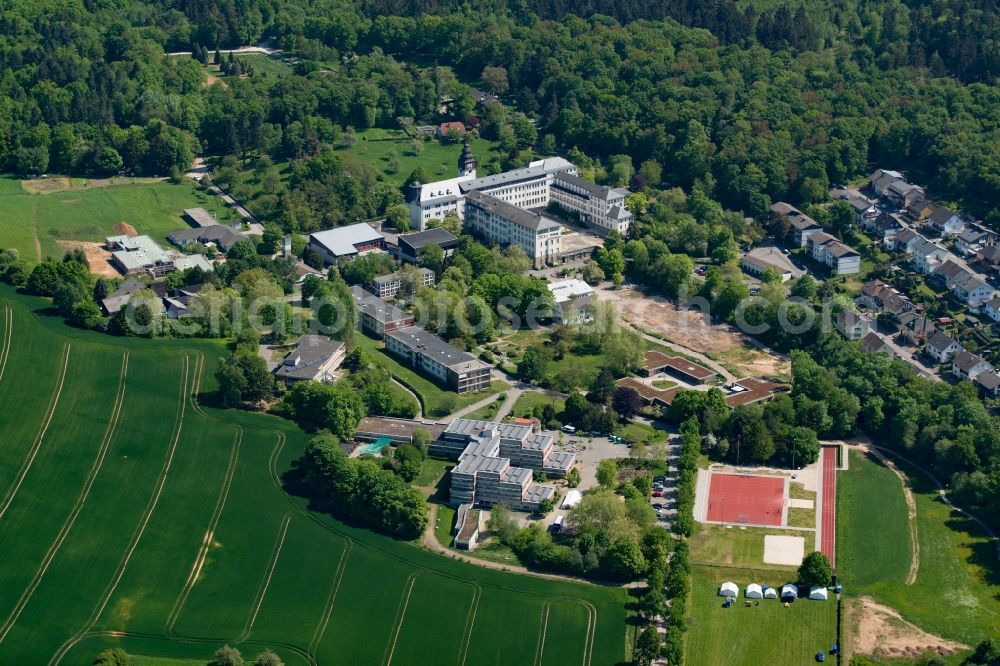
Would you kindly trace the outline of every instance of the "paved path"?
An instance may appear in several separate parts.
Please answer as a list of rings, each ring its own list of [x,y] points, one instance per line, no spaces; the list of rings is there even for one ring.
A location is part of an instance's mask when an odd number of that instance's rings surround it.
[[[727,383],[731,383],[737,381],[737,377],[727,370],[720,364],[700,352],[695,351],[683,345],[667,341],[661,338],[645,333],[634,326],[631,322],[627,322],[630,328],[641,335],[646,340],[666,347],[697,360],[722,376]]]
[[[212,193],[220,197],[227,206],[235,210],[247,223],[249,227],[249,233],[252,235],[263,235],[263,226],[243,205],[238,202],[230,195],[213,183],[208,189]],[[192,168],[184,175],[193,180],[200,182],[204,176],[208,175],[210,170],[206,164],[203,157],[196,157]]]
[[[466,415],[490,404],[499,398],[499,394],[492,394],[474,403],[454,412],[440,420],[439,423],[446,424],[456,419],[462,418]]]
[[[417,413],[415,419],[423,422],[424,420],[422,403],[419,396],[404,384],[400,382],[393,377],[390,377],[390,381],[402,389],[414,398],[417,406]]]
[[[219,49],[220,53],[225,55],[232,54],[236,55],[257,53],[277,57],[283,52],[279,49],[275,49],[262,46],[245,46],[232,49]],[[179,51],[166,53],[167,56],[192,56],[192,51]],[[209,51],[214,55],[214,51]]]

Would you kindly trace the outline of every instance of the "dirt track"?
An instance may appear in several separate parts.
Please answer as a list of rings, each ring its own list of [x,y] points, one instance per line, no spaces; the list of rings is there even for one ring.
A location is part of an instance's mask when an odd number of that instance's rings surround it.
[[[102,277],[113,278],[121,277],[121,275],[109,262],[111,255],[100,243],[73,241],[66,241],[58,240],[59,246],[68,251],[79,249],[83,250],[91,273]]]
[[[851,654],[878,655],[889,657],[908,657],[913,658],[929,652],[944,656],[969,648],[959,643],[945,640],[924,631],[907,621],[895,609],[876,603],[870,596],[849,602],[848,608],[849,618],[848,629],[850,633],[849,648]]]

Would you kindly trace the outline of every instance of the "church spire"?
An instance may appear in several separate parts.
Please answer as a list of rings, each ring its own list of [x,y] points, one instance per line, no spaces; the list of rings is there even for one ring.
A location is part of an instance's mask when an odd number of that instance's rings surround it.
[[[468,138],[465,138],[464,145],[458,161],[458,177],[464,177],[468,176],[474,178],[476,177],[476,159],[472,152]]]

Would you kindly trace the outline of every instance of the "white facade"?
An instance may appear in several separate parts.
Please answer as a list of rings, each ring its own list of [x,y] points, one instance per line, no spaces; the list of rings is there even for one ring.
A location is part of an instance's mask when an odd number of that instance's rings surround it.
[[[561,253],[561,235],[564,228],[559,223],[543,215],[527,211],[488,195],[474,191],[467,196],[466,214],[464,226],[468,230],[482,237],[488,242],[503,246],[515,245],[522,248],[533,261],[534,266],[538,268],[558,260]]]
[[[596,226],[605,232],[614,230],[624,235],[630,227],[633,216],[625,207],[625,199],[632,193],[624,188],[613,188],[594,184],[568,172],[561,172],[556,174],[551,184],[550,193],[551,200],[563,208],[579,214],[582,222]]]

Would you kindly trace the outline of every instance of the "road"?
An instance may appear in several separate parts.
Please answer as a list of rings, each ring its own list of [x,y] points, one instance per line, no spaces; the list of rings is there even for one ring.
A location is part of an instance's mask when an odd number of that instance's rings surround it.
[[[279,57],[283,52],[279,49],[275,49],[263,46],[245,46],[234,49],[219,49],[220,53],[224,55],[234,54],[238,55],[245,54],[262,54],[275,57]],[[178,56],[192,56],[192,51],[178,51],[164,54],[171,57]]]
[[[263,226],[243,205],[238,202],[230,195],[213,183],[208,189],[211,193],[215,194],[221,198],[227,206],[235,210],[246,222],[249,228],[249,234],[254,235],[263,235]],[[193,166],[185,175],[185,176],[199,182],[211,171],[201,156],[195,158]]]
[[[892,351],[895,356],[908,364],[923,377],[936,381],[941,381],[941,377],[934,372],[930,370],[918,360],[913,358],[914,349],[905,347],[897,343],[892,336],[887,336],[876,331],[877,323],[874,317],[862,315],[863,319],[868,322],[871,331],[875,333]]]

